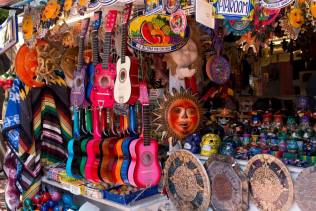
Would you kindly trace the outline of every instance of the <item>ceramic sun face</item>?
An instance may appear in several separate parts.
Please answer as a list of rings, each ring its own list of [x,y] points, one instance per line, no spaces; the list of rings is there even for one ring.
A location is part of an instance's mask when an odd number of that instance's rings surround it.
[[[43,11],[42,16],[42,20],[44,21],[48,21],[48,20],[57,18],[58,14],[59,16],[60,9],[61,9],[59,4],[57,0],[49,0],[46,5]]]
[[[288,17],[290,25],[294,28],[301,28],[301,27],[304,23],[305,21],[302,9],[298,8],[296,8],[292,9],[288,14]]]
[[[73,0],[65,0],[63,9],[65,12],[69,12],[73,4]]]
[[[28,40],[32,39],[33,35],[34,26],[33,21],[33,17],[30,15],[25,15],[22,22],[22,32],[24,36],[25,39]]]
[[[157,125],[156,132],[165,132],[169,135],[177,139],[183,140],[189,135],[194,133],[199,127],[201,123],[202,119],[202,109],[198,98],[189,91],[181,88],[180,93],[174,89],[172,93],[168,93],[164,96],[164,100],[159,103],[159,108],[155,111],[153,113],[156,117],[153,124]]]

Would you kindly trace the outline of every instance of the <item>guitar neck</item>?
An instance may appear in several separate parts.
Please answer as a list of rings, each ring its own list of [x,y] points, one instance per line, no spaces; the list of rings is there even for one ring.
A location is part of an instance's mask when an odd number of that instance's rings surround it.
[[[83,62],[84,46],[84,38],[82,35],[79,39],[79,46],[78,61],[78,70],[82,70],[81,69],[83,66]]]
[[[98,31],[96,30],[95,29],[92,33],[92,43],[93,59],[93,64],[96,65],[99,63],[99,52],[98,37]]]
[[[143,105],[143,129],[144,143],[145,147],[146,145],[150,145],[150,128],[151,130],[150,126],[151,122],[150,121],[150,106],[148,105]]]
[[[93,109],[93,135],[94,139],[100,139],[101,137],[100,128],[99,123],[100,125],[100,115],[101,109],[98,108],[100,107],[96,107],[94,108]]]
[[[111,32],[106,32],[105,36],[104,47],[103,63],[102,66],[103,69],[108,69],[109,59],[110,52],[111,46]]]
[[[121,62],[124,63],[125,63],[126,48],[127,38],[127,25],[125,22],[122,26],[122,41],[121,45],[122,43],[121,48]]]

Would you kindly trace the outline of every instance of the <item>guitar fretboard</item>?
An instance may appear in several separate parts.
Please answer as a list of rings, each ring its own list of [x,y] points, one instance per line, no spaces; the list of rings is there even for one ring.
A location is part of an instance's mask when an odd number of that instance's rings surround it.
[[[122,36],[121,51],[121,62],[124,63],[125,63],[126,48],[127,38],[127,25],[126,23],[122,25]]]
[[[83,66],[83,61],[84,45],[84,38],[82,35],[79,40],[79,46],[78,61],[78,70],[82,70],[81,69]]]
[[[98,38],[98,31],[96,30],[95,29],[92,33],[92,41],[93,57],[93,64],[96,65],[99,63],[99,53]]]
[[[102,68],[104,69],[108,69],[109,59],[111,44],[111,32],[106,32],[105,36],[104,47],[104,52],[103,59]]]
[[[145,145],[150,145],[150,129],[151,131],[150,123],[151,125],[150,118],[151,110],[149,105],[144,105],[143,108],[143,125],[144,141],[144,145],[147,146]]]

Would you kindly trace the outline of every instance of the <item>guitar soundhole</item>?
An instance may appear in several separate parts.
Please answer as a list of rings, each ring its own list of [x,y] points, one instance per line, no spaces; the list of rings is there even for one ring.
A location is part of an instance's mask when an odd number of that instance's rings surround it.
[[[148,152],[144,152],[146,153],[143,153],[142,158],[142,162],[144,166],[150,166],[153,162],[153,157],[152,153]]]
[[[100,84],[103,88],[108,86],[109,85],[109,81],[108,77],[102,77],[100,81]]]
[[[124,82],[126,78],[126,70],[125,69],[121,69],[120,73],[120,77],[119,78],[120,82]]]
[[[77,78],[76,83],[76,87],[80,87],[82,84],[82,82],[81,78]]]

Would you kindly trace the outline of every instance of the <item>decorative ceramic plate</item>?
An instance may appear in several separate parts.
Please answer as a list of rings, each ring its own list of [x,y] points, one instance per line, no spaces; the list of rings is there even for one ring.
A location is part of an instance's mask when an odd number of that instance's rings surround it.
[[[227,34],[232,33],[236,36],[240,36],[251,30],[251,26],[250,21],[234,20],[224,20],[225,27],[227,31]]]
[[[295,184],[295,198],[298,205],[302,211],[314,211],[316,207],[316,166],[312,166],[312,167],[307,168],[302,171],[297,178]]]
[[[220,56],[214,56],[207,64],[207,75],[209,76],[210,80],[216,83],[217,84],[225,84],[229,78],[230,76],[231,71],[230,66],[228,62],[224,57]]]
[[[207,161],[204,165],[208,174],[211,184],[212,195],[211,198],[211,204],[214,210],[222,210],[231,211],[248,210],[248,182],[247,178],[241,170],[239,166],[236,162],[233,157],[225,156],[221,155],[213,154]]]
[[[205,210],[209,207],[211,195],[210,182],[207,173],[199,159],[190,152],[185,150],[179,150],[173,152],[169,157],[165,164],[164,173],[164,183],[166,187],[167,192],[170,199],[179,210]]]
[[[134,18],[130,21],[128,32],[129,38],[128,44],[132,47],[140,51],[155,53],[165,53],[174,51],[179,49],[184,46],[187,42],[189,38],[190,32],[189,27],[185,28],[184,33],[177,34],[172,31],[170,25],[170,16],[167,15],[157,14],[146,16],[142,15]]]
[[[271,155],[265,154],[259,154],[250,159],[248,163],[244,172],[248,177],[250,184],[250,192],[253,200],[260,210],[274,210],[287,211],[292,206],[294,194],[294,189],[292,179],[290,174],[288,170],[281,160]]]

